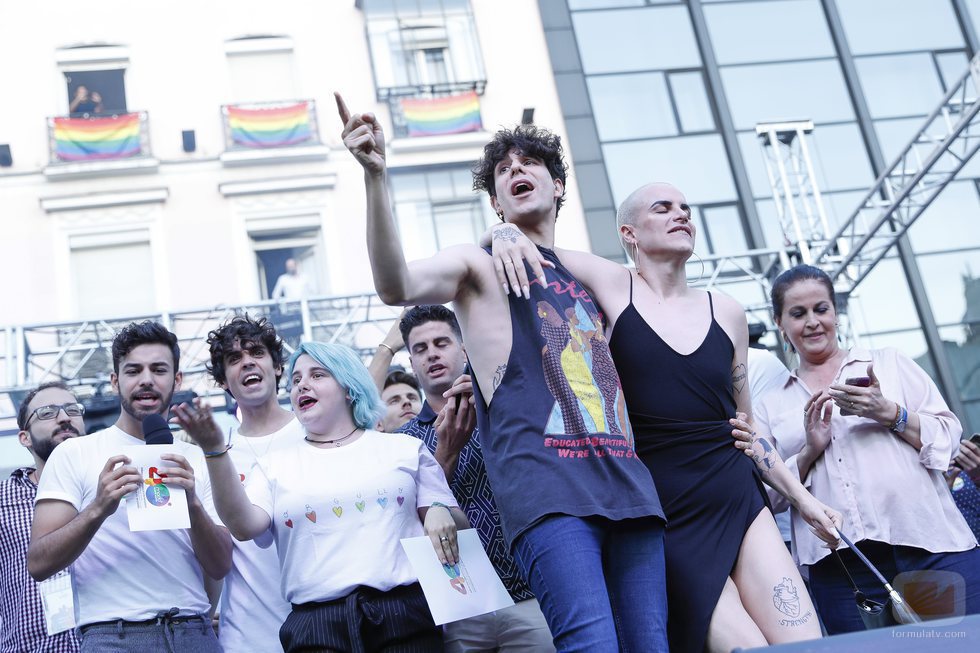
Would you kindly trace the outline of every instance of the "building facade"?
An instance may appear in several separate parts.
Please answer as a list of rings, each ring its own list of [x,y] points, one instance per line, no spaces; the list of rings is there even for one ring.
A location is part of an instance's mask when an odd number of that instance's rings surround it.
[[[781,245],[783,239],[755,128],[761,121],[809,119],[816,178],[833,225],[845,219],[979,48],[980,0],[288,0],[271,9],[266,2],[198,3],[183,0],[141,6],[139,16],[126,17],[111,7],[59,2],[55,21],[46,5],[0,9],[0,52],[9,63],[0,70],[6,100],[0,122],[0,307],[0,386],[91,367],[98,357],[40,370],[25,368],[23,328],[53,332],[51,350],[71,349],[75,324],[255,304],[267,299],[288,257],[297,260],[315,296],[345,296],[373,292],[364,241],[364,200],[360,169],[343,148],[332,92],[340,90],[353,110],[378,113],[388,136],[391,195],[407,255],[414,259],[456,242],[471,242],[495,219],[484,197],[472,193],[469,168],[493,130],[529,119],[564,136],[572,168],[566,205],[558,224],[557,242],[625,262],[615,231],[615,208],[633,188],[652,180],[671,181],[684,191],[695,210],[704,270],[692,264],[691,277],[713,273],[712,257]],[[974,333],[980,310],[973,273],[980,268],[978,164],[972,164],[947,187],[900,243],[855,290],[847,310],[854,338],[866,345],[898,347],[923,362],[971,428],[980,429],[980,358]],[[761,302],[760,285],[745,281],[721,287],[748,305]],[[175,321],[175,329],[189,340],[202,338],[201,326]],[[189,365],[199,367],[201,352],[189,347]]]
[[[850,215],[874,181],[898,155],[959,77],[978,48],[980,1],[959,0],[539,0],[541,12],[594,252],[624,260],[613,230],[606,228],[616,207],[634,188],[652,179],[674,182],[695,208],[699,237],[697,252],[703,256],[734,254],[745,249],[780,248],[783,239],[755,125],[780,120],[812,120],[810,143],[816,178],[832,230]],[[980,163],[974,160],[943,190],[900,241],[857,287],[847,305],[853,338],[870,347],[894,346],[917,359],[935,378],[968,429],[980,430],[980,300],[974,275],[980,276]],[[748,306],[760,303],[759,284],[746,283],[721,286]]]

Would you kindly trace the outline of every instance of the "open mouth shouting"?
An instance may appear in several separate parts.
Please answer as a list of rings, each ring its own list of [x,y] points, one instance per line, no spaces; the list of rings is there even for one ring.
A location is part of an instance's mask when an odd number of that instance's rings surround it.
[[[158,405],[161,399],[159,394],[151,391],[142,391],[133,394],[132,397],[133,403],[143,408],[154,407]]]
[[[262,377],[254,372],[249,374],[245,375],[241,382],[243,387],[250,387],[258,385],[262,382]]]
[[[297,401],[297,408],[302,412],[303,412],[313,407],[318,401],[314,398],[308,395],[301,395]]]
[[[511,194],[515,197],[519,197],[524,195],[533,191],[535,187],[531,182],[525,179],[519,179],[512,182],[510,189]]]

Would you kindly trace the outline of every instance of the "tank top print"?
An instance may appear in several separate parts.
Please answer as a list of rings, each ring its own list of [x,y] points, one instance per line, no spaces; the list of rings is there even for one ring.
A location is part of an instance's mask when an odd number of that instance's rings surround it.
[[[512,327],[512,347],[504,375],[488,408],[476,383],[477,417],[488,475],[496,497],[504,533],[509,542],[545,515],[602,516],[614,520],[653,516],[663,519],[663,512],[650,473],[635,454],[633,436],[620,383],[604,333],[604,320],[590,295],[561,264],[552,250],[538,248],[557,267],[545,269],[546,285],[534,278],[530,286],[531,300],[509,296]]]

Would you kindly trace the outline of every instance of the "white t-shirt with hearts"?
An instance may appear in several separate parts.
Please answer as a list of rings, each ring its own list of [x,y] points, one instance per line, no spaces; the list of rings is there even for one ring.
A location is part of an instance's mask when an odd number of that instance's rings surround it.
[[[265,475],[255,475],[246,483],[249,500],[269,514],[280,560],[283,596],[293,604],[339,599],[361,585],[384,591],[418,580],[400,544],[401,539],[425,534],[416,509],[440,502],[448,506],[457,506],[442,470],[420,439],[400,434],[387,434],[368,430],[353,443],[334,448],[319,448],[304,442],[300,446],[271,453],[266,459]]]

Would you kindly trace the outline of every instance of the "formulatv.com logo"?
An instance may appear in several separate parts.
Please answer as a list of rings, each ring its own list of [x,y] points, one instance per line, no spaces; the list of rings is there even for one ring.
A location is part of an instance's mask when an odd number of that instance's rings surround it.
[[[940,570],[923,570],[898,573],[894,578],[893,586],[905,599],[910,608],[926,622],[930,620],[963,618],[966,610],[966,584],[963,576],[955,572]],[[928,622],[921,625],[927,626]]]

